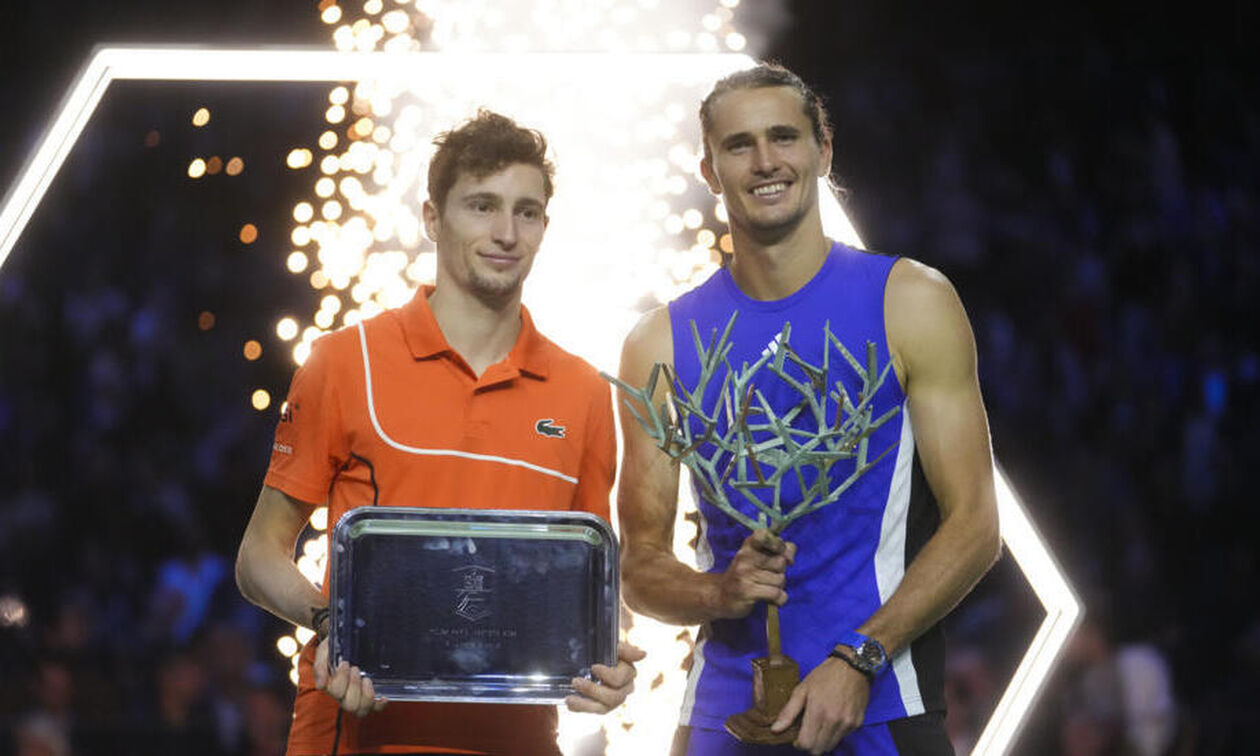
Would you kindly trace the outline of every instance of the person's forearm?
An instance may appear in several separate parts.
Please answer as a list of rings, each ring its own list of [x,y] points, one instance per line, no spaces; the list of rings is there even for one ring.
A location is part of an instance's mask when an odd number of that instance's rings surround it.
[[[699,624],[724,616],[720,602],[720,576],[698,571],[680,562],[673,554],[650,548],[639,547],[626,550],[622,563],[622,576],[626,602],[632,610],[670,624],[685,625]]]
[[[247,540],[243,543],[236,565],[236,580],[242,595],[250,601],[280,618],[301,626],[311,627],[313,610],[327,606],[327,600],[315,586],[301,574],[293,560],[273,549],[255,548]]]
[[[856,631],[880,641],[890,656],[905,647],[948,613],[971,589],[987,571],[1000,555],[1001,543],[996,517],[988,517],[981,513],[969,516],[958,513],[942,521],[937,531],[908,567],[900,585],[886,603]]]
[[[313,504],[300,501],[275,488],[263,486],[253,513],[243,536],[236,563],[236,580],[242,595],[252,602],[283,619],[310,628],[314,611],[327,605],[327,600],[300,572],[293,560],[295,543],[314,508]]]

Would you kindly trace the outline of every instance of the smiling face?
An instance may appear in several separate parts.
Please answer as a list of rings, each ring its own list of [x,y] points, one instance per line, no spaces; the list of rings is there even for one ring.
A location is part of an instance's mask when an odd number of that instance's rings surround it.
[[[831,144],[828,136],[820,143],[816,140],[800,94],[786,85],[732,90],[721,94],[711,105],[711,127],[706,135],[706,155],[701,164],[702,173],[713,192],[723,195],[732,228],[762,242],[772,242],[793,232],[806,217],[818,217],[817,179],[827,174],[831,160]]]
[[[520,295],[521,287],[540,245],[548,220],[545,212],[547,197],[543,172],[536,165],[512,163],[502,169],[479,178],[467,172],[460,173],[440,208],[428,200],[423,207],[426,230],[437,246],[438,286],[450,284],[484,301],[499,301]]]

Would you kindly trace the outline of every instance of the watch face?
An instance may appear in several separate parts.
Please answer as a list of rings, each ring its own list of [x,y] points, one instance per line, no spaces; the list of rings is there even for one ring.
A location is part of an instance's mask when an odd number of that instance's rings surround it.
[[[863,642],[855,651],[855,656],[866,666],[873,671],[877,670],[886,662],[886,657],[882,648],[877,643],[869,642]]]

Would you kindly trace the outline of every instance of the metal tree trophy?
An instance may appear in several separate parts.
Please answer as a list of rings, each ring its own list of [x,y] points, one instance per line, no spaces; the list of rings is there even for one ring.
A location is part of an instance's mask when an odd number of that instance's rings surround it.
[[[790,346],[791,324],[785,323],[773,349],[765,351],[756,362],[736,368],[729,363],[730,335],[738,314],[734,312],[719,337],[715,330],[706,348],[693,321],[690,326],[701,368],[695,387],[683,387],[669,366],[654,364],[645,387],[638,389],[606,374],[629,398],[622,399],[634,417],[665,454],[687,466],[702,497],[751,531],[765,527],[777,536],[795,521],[834,502],[893,448],[869,460],[868,437],[901,409],[897,406],[874,418],[873,398],[888,374],[891,363],[879,369],[876,346],[868,341],[864,367],[824,325],[824,353],[821,367],[807,362]],[[754,707],[726,718],[725,727],[741,741],[764,744],[790,743],[795,740],[798,724],[779,734],[769,730],[800,678],[799,665],[781,650],[778,605],[768,603],[766,621],[768,656],[754,659]],[[771,377],[788,385],[799,397],[785,412],[776,410],[757,386],[757,380]],[[854,398],[839,380],[828,386],[831,352],[835,349],[861,381],[860,391]],[[781,483],[792,478],[799,484],[800,500],[784,501]],[[732,504],[732,491],[754,508],[756,520]],[[851,461],[852,471],[839,482],[833,482],[833,467]],[[660,406],[652,402],[663,374],[666,382],[666,396]],[[718,392],[709,391],[721,374]]]

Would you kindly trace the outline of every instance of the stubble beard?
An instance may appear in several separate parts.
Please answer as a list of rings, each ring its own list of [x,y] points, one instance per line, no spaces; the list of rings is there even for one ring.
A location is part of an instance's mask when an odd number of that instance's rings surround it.
[[[474,296],[484,302],[492,304],[498,304],[520,293],[525,275],[524,272],[508,275],[488,275],[474,268],[469,271],[469,287]]]
[[[759,222],[752,217],[747,217],[741,225],[745,234],[759,243],[767,245],[773,244],[789,237],[800,226],[807,214],[798,210],[783,218],[772,221]]]

